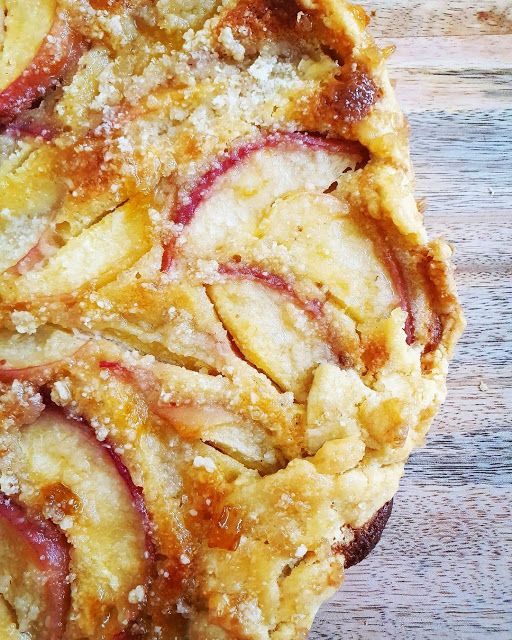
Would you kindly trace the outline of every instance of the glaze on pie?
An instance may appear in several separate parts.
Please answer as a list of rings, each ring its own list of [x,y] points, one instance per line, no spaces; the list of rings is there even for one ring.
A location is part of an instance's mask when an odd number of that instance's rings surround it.
[[[448,361],[463,324],[452,280],[449,245],[428,240],[414,195],[407,128],[385,71],[386,56],[368,35],[365,11],[342,0],[37,0],[0,0],[0,636],[9,640],[185,640],[292,640],[306,637],[318,607],[341,586],[344,569],[363,558],[379,539],[409,453],[421,444],[444,395]]]

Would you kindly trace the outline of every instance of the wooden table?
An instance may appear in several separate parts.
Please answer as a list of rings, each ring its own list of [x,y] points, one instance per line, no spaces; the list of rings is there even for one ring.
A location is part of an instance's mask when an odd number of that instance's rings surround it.
[[[409,117],[419,196],[427,198],[427,226],[432,236],[441,234],[456,244],[459,291],[469,324],[451,367],[448,400],[433,426],[427,448],[412,456],[395,503],[394,513],[378,548],[363,564],[349,571],[342,591],[321,609],[309,640],[429,639],[468,640],[479,638],[512,640],[512,99],[512,0],[472,2],[465,0],[367,0],[361,3],[372,16],[372,30],[382,43],[395,42],[398,50],[390,62],[402,104]]]

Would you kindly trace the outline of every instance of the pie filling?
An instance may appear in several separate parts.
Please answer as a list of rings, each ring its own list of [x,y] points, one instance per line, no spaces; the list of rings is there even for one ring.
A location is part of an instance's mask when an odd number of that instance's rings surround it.
[[[406,126],[385,71],[385,56],[367,34],[365,11],[342,0],[171,1],[119,0],[0,0],[0,637],[14,640],[288,640],[306,637],[320,604],[340,587],[344,570],[365,558],[381,537],[408,454],[421,444],[444,396],[447,364],[463,325],[450,267],[451,248],[441,240],[428,241],[414,197]]]

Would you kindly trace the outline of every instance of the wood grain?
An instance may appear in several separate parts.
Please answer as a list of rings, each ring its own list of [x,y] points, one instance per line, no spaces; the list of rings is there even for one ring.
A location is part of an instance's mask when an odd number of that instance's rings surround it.
[[[478,36],[492,34],[510,34],[512,30],[512,8],[510,0],[483,0],[479,2],[463,0],[359,0],[358,4],[363,6],[372,19],[372,31],[374,35],[396,38],[404,36],[410,37],[417,36]]]
[[[389,62],[402,104],[410,119],[418,195],[427,201],[426,223],[432,236],[443,235],[456,245],[457,281],[469,324],[450,370],[448,399],[433,426],[427,447],[412,456],[395,503],[393,514],[379,546],[364,563],[349,570],[343,589],[320,610],[309,640],[428,640],[432,639],[469,640],[484,638],[510,640],[512,636],[512,167],[512,1],[481,2],[453,1],[368,0],[361,2],[368,12],[375,11],[372,30],[383,45],[395,41],[398,50]]]

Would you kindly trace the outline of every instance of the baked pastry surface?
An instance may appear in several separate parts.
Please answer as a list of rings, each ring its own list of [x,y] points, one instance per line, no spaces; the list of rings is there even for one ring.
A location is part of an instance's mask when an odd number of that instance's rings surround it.
[[[378,540],[409,454],[421,444],[444,395],[448,361],[464,325],[450,268],[451,248],[441,240],[429,241],[414,196],[407,127],[386,73],[386,56],[368,35],[365,11],[342,0],[145,1],[141,0],[0,0],[0,126],[0,637],[41,640],[173,639],[208,640],[293,640],[306,637],[318,607],[342,584],[344,568],[362,559]]]

